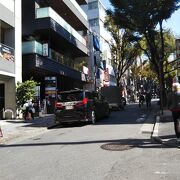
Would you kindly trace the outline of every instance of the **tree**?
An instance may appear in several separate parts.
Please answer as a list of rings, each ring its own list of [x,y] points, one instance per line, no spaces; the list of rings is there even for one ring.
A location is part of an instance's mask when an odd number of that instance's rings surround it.
[[[134,41],[139,41],[143,37],[145,38],[149,52],[150,52],[149,59],[153,65],[154,70],[157,72],[160,87],[161,101],[161,109],[165,105],[163,97],[166,97],[164,75],[163,64],[164,66],[165,56],[164,32],[162,24],[164,20],[167,20],[171,16],[173,12],[179,8],[179,0],[135,0],[110,0],[111,4],[114,6],[114,10],[108,10],[107,13],[112,16],[116,24],[128,29],[134,32],[133,37]],[[156,40],[159,39],[159,41]]]
[[[140,53],[140,49],[138,48],[136,43],[133,43],[129,41],[129,39],[132,35],[132,33],[130,30],[126,29],[121,29],[120,26],[116,25],[114,21],[111,16],[106,16],[105,22],[104,25],[107,30],[111,33],[112,37],[111,44],[110,42],[110,47],[112,58],[112,64],[116,71],[116,74],[117,86],[120,86],[120,82],[123,75],[126,71],[132,64],[136,58],[139,54]]]
[[[16,92],[16,96],[17,108],[20,110],[25,102],[28,100],[32,99],[33,100],[35,96],[36,91],[35,88],[38,84],[39,86],[39,83],[31,79],[26,81],[25,81],[21,83],[19,82],[17,83]]]

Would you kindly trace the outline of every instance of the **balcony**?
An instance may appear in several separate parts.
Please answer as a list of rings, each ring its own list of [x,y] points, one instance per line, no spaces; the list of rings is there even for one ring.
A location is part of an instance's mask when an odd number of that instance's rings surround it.
[[[75,53],[82,51],[78,54],[81,56],[82,52],[85,53],[87,57],[87,55],[89,52],[87,48],[87,44],[85,39],[61,17],[51,8],[49,7],[45,7],[47,8],[42,8],[36,9],[36,18],[37,22],[36,25],[37,31],[42,31],[38,33],[40,36],[49,37],[50,34],[51,38],[51,39],[56,45],[57,47],[57,44],[61,44],[61,47],[62,49],[64,45],[64,50],[67,50],[71,49]],[[77,48],[73,48],[73,44],[75,47]],[[56,33],[53,32],[55,31]],[[65,41],[66,38],[66,43]]]
[[[54,20],[65,29],[72,35],[77,39],[83,44],[86,46],[86,42],[84,38],[75,30],[62,18],[51,8],[49,7],[45,8],[41,8],[37,9],[36,13],[36,17],[37,19],[41,18],[45,18],[49,17],[53,19]]]
[[[82,5],[87,4],[87,0],[76,0],[78,4]]]
[[[26,42],[23,42],[22,49],[22,54],[35,54],[33,53],[38,54],[42,55],[43,54],[42,49],[42,44],[41,44],[36,41],[30,41]]]
[[[4,44],[0,43],[0,71],[3,71],[5,74],[10,73],[15,74],[15,65],[14,61],[15,63],[14,53],[14,49]]]
[[[79,1],[73,0],[46,0],[46,2],[47,6],[52,7],[65,21],[69,22],[69,24],[78,31],[80,31],[85,30],[85,31],[89,28],[87,15],[85,13],[81,8],[79,5],[83,3],[87,4],[86,3],[86,0],[77,0]]]
[[[75,80],[82,81],[86,81],[86,80],[83,73],[81,72],[64,65],[54,61],[46,57],[41,56],[37,54],[28,54],[23,56],[23,62],[22,60],[23,66],[23,74],[28,78],[29,78],[36,74],[36,76],[40,77],[41,76],[59,76],[59,75],[70,78]]]

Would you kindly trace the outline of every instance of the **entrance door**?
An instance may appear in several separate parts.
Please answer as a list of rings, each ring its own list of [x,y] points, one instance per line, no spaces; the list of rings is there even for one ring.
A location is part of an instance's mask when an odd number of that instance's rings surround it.
[[[3,109],[5,105],[5,101],[4,103],[5,100],[4,95],[5,97],[4,88],[4,84],[0,84],[0,119],[4,118],[3,117]]]

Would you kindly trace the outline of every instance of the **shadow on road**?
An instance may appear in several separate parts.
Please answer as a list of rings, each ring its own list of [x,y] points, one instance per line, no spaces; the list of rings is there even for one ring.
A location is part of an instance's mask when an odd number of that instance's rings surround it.
[[[4,148],[15,147],[26,147],[33,146],[31,147],[46,146],[56,146],[61,145],[66,146],[71,145],[78,145],[91,144],[95,144],[100,143],[101,145],[99,146],[102,146],[102,143],[109,144],[113,145],[113,144],[117,146],[117,145],[122,146],[124,145],[129,146],[135,148],[145,148],[143,149],[150,148],[176,148],[178,147],[165,146],[167,145],[160,144],[150,139],[113,139],[115,140],[109,139],[105,139],[107,140],[103,140],[87,141],[83,141],[71,142],[73,141],[65,142],[58,142],[40,143],[33,143],[15,144],[10,144],[8,145],[4,144],[0,145],[0,147]],[[35,139],[36,141],[38,140],[36,139]]]

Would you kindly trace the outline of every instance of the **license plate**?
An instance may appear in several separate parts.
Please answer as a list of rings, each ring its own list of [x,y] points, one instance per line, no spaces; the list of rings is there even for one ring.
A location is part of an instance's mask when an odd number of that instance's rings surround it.
[[[65,110],[66,109],[69,110],[74,108],[72,107],[74,106],[66,106]]]

